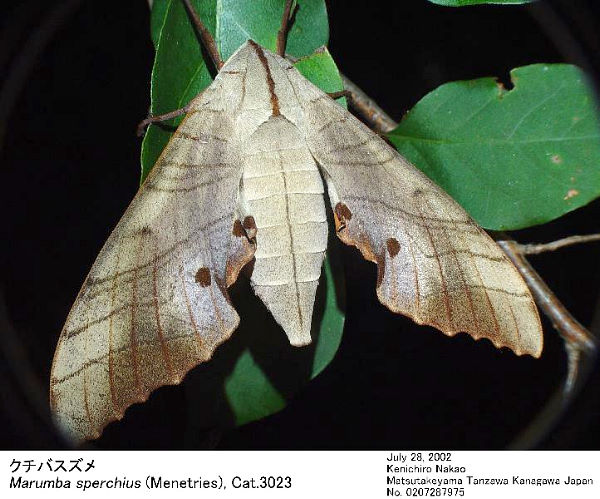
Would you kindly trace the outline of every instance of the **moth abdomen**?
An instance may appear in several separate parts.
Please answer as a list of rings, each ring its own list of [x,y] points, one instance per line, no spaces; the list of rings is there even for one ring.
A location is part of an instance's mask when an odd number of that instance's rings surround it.
[[[273,115],[249,137],[244,155],[243,178],[240,203],[256,221],[256,244],[255,261],[251,279],[254,290],[263,301],[286,332],[292,344],[302,345],[310,342],[310,332],[313,305],[327,243],[327,222],[325,208],[323,183],[316,164],[296,126],[281,115]]]

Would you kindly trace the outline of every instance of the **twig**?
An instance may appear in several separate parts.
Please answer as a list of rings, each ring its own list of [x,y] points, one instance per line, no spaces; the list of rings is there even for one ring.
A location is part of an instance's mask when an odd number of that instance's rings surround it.
[[[537,304],[549,318],[567,344],[578,347],[579,350],[593,352],[597,349],[596,340],[593,335],[574,318],[533,268],[520,250],[521,245],[513,240],[498,240],[498,244],[515,265],[525,280],[532,293]]]
[[[563,247],[587,242],[600,241],[600,234],[591,234],[587,235],[576,235],[554,241],[549,243],[539,244],[518,244],[518,249],[519,253],[524,255],[537,254],[550,251],[554,251]]]
[[[549,399],[533,420],[510,444],[508,448],[515,449],[531,448],[538,444],[555,425],[581,387],[590,372],[595,360],[597,347],[597,339],[571,315],[529,263],[521,250],[525,245],[521,245],[513,240],[497,240],[498,244],[515,265],[525,280],[536,302],[540,308],[549,318],[563,340],[567,359],[567,374],[561,385]]]
[[[344,75],[341,74],[344,87],[349,93],[351,107],[366,120],[374,130],[380,133],[387,133],[396,128],[398,124],[355,84]]]
[[[278,55],[285,58],[285,52],[287,36],[288,23],[290,16],[293,0],[286,0],[286,4],[285,4],[280,27],[277,34],[276,50]]]
[[[203,23],[198,14],[190,2],[190,0],[182,0],[198,31],[204,45],[217,69],[220,70],[224,63],[221,58],[215,41],[210,32]]]

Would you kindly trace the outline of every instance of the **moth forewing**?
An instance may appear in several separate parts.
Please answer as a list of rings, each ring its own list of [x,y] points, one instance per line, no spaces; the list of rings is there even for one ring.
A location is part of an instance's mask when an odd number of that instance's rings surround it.
[[[498,246],[468,215],[455,201],[372,131],[299,74],[291,71],[288,76],[297,90],[304,111],[305,135],[308,147],[322,169],[327,182],[339,236],[345,243],[358,247],[366,259],[378,264],[377,294],[381,302],[393,311],[410,317],[420,324],[429,324],[450,335],[465,331],[475,338],[489,338],[497,347],[506,346],[518,354],[540,355],[543,341],[539,316],[530,292],[520,274]]]
[[[210,358],[216,346],[229,337],[240,321],[229,300],[226,286],[232,283],[240,268],[252,258],[254,247],[248,240],[246,230],[240,231],[236,214],[242,170],[238,140],[227,140],[235,136],[237,109],[242,93],[237,79],[218,78],[192,104],[189,112],[165,148],[153,169],[100,252],[70,312],[58,342],[51,373],[50,388],[51,406],[58,422],[74,439],[96,438],[107,423],[121,417],[129,405],[146,399],[151,391],[162,385],[178,383],[189,369]]]

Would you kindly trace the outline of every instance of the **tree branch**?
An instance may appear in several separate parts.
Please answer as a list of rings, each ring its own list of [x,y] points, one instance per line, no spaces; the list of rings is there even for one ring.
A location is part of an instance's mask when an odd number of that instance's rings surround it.
[[[182,0],[189,15],[190,15],[205,48],[208,52],[217,70],[220,70],[224,63],[220,56],[217,45],[211,33],[202,21],[195,9],[189,0]]]
[[[344,88],[349,94],[350,106],[362,117],[363,117],[374,130],[380,133],[388,133],[399,125],[382,109],[356,85],[344,75],[341,74]]]
[[[290,17],[292,4],[292,0],[286,0],[282,17],[281,24],[277,34],[276,50],[278,55],[285,58],[285,52],[287,37],[288,24]]]
[[[565,342],[578,351],[582,350],[595,353],[597,346],[597,339],[572,316],[526,259],[521,249],[522,245],[513,240],[498,240],[498,244],[516,266],[528,285],[537,304],[552,322]]]

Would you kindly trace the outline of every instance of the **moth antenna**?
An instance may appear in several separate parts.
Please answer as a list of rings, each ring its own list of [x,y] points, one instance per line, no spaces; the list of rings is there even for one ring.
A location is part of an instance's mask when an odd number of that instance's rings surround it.
[[[200,18],[197,12],[191,4],[190,0],[182,0],[202,40],[202,42],[209,54],[218,71],[221,69],[224,63],[220,56],[215,40]]]
[[[285,57],[285,52],[287,37],[288,24],[290,17],[293,1],[294,0],[286,0],[286,2],[281,22],[281,25],[277,35],[277,54],[281,56],[281,57]]]

